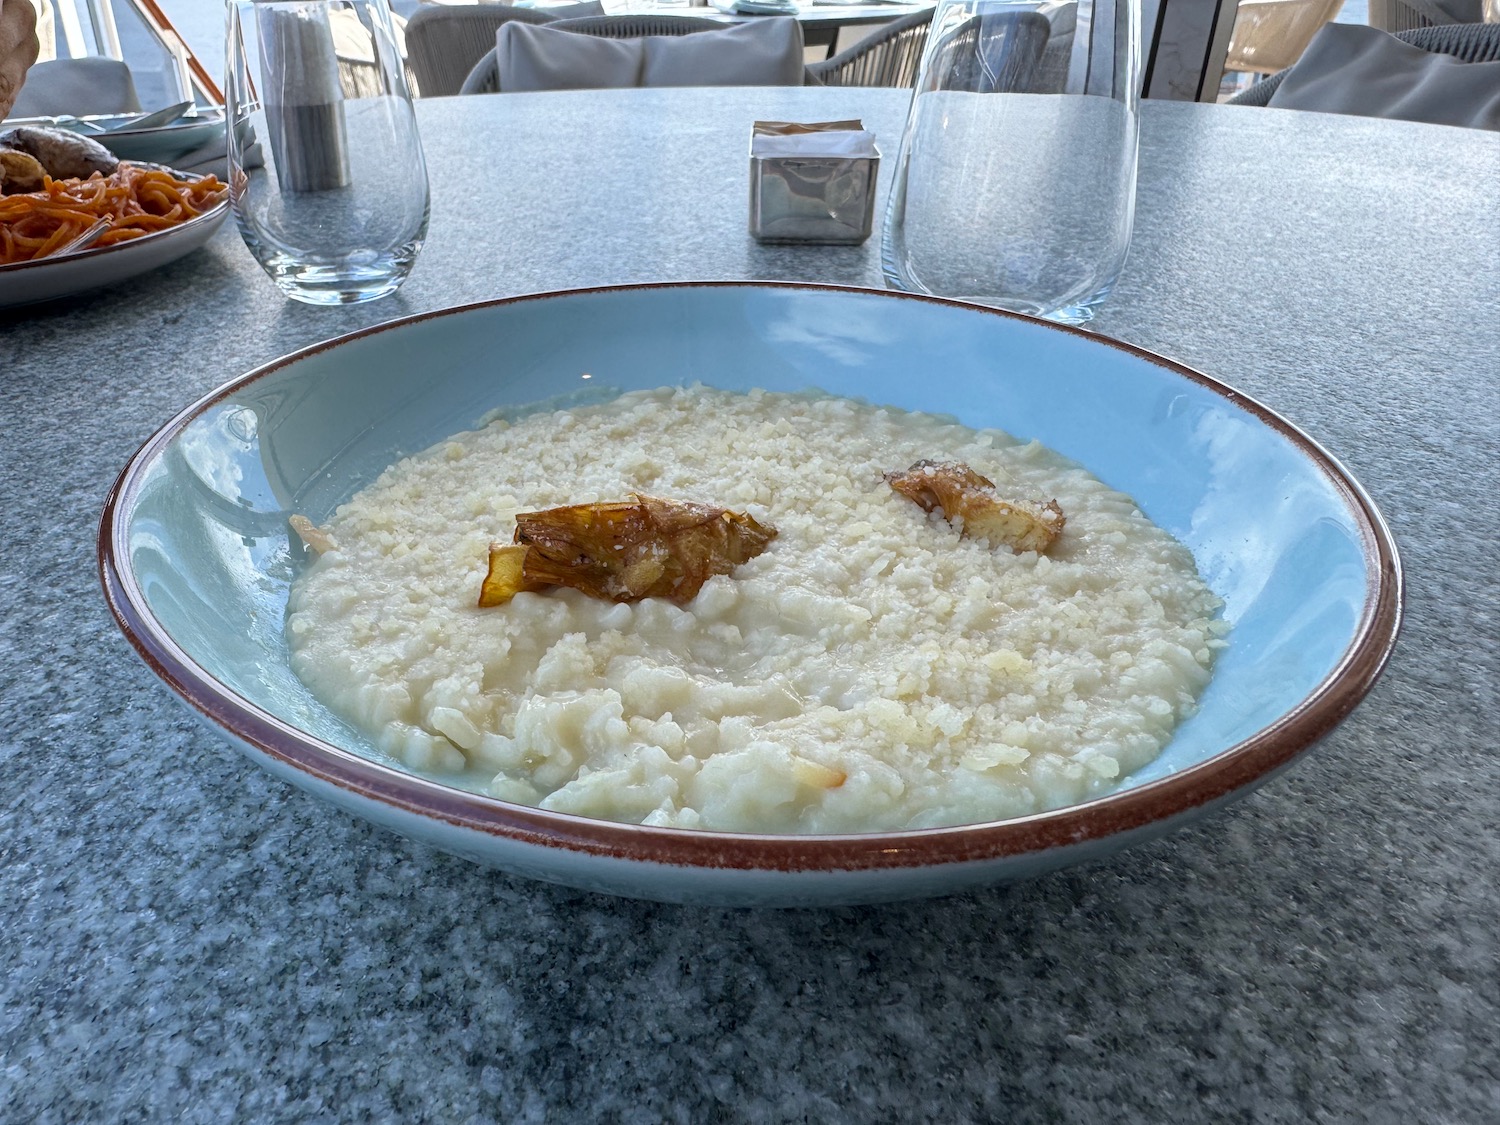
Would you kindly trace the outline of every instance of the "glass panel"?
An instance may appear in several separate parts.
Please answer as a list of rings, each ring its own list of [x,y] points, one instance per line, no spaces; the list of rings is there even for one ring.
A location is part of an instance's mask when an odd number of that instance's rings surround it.
[[[222,82],[225,59],[225,14],[223,0],[155,0],[185,40],[192,44],[199,60],[216,82]],[[404,28],[404,19],[416,11],[422,0],[389,0],[398,31]]]
[[[222,99],[216,82],[204,68],[154,0],[30,0],[38,11],[39,63],[96,56],[125,61],[142,108],[149,111],[189,99],[205,105],[219,104]],[[200,21],[211,12],[217,25],[216,39],[222,56],[222,13],[214,4],[191,0]],[[89,107],[80,107],[80,112],[90,112]]]
[[[185,57],[179,58],[174,52],[175,42],[169,46],[129,0],[122,0],[116,25],[118,41],[123,53],[118,55],[130,65],[139,100],[144,110],[158,109],[186,100],[196,100],[190,77],[186,74]]]

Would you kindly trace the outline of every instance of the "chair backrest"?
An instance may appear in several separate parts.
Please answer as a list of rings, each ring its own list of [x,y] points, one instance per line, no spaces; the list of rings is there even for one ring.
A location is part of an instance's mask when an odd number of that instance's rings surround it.
[[[909,88],[914,86],[933,17],[933,10],[927,10],[893,22],[867,38],[826,60],[809,66],[808,71],[825,85]]]
[[[974,16],[933,46],[939,57],[934,64],[936,72],[946,76],[943,88],[981,93],[1004,92],[1018,93],[1059,91],[1066,78],[1066,65],[1058,75],[1045,67],[1051,35],[1051,25],[1047,17],[1037,12],[1021,11]]]
[[[141,108],[130,69],[124,62],[95,56],[37,62],[28,72],[11,113],[13,117],[102,114],[138,112]]]
[[[1433,26],[1393,33],[1396,38],[1412,46],[1434,53],[1446,54],[1467,62],[1484,62],[1500,60],[1500,23]],[[1265,107],[1287,74],[1287,70],[1283,70],[1228,99],[1228,104]]]
[[[482,58],[495,47],[497,29],[505,22],[551,23],[554,17],[540,10],[518,8],[493,3],[457,6],[423,5],[409,19],[406,28],[408,63],[421,96],[445,96],[461,93],[467,77]]]
[[[1500,61],[1500,23],[1491,22],[1478,24],[1455,24],[1427,27],[1399,33],[1396,37],[1409,44],[1431,52],[1446,54],[1467,62]]]
[[[602,38],[629,39],[651,35],[674,36],[725,29],[726,23],[697,17],[671,15],[639,14],[640,15],[596,16],[555,20],[552,25],[559,29]]]
[[[710,31],[724,31],[728,25],[721,21],[677,15],[639,14],[641,15],[594,16],[555,20],[548,23],[551,28],[600,38],[629,39],[651,36],[679,36]],[[499,79],[498,50],[492,47],[477,63],[464,80],[459,92],[463,94],[497,93],[500,89]],[[807,85],[822,85],[810,67],[805,69],[804,78]]]
[[[1269,74],[1290,66],[1305,50],[1318,30],[1337,15],[1345,0],[1242,0],[1238,9],[1224,66],[1227,71]]]
[[[1485,0],[1369,0],[1366,22],[1371,26],[1393,33],[1433,26],[1482,22],[1498,22],[1485,15]]]

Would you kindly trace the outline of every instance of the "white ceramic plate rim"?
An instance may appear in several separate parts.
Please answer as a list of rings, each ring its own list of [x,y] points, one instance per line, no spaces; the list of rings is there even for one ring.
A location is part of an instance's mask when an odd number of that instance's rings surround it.
[[[38,270],[63,262],[72,263],[117,253],[128,248],[150,245],[158,245],[188,231],[195,232],[204,225],[215,224],[226,216],[229,208],[229,201],[227,197],[222,202],[209,210],[182,223],[122,242],[104,246],[95,246],[67,254],[0,265],[0,278],[32,270]]]
[[[147,137],[178,130],[222,123],[224,118],[223,108],[218,106],[200,107],[165,125],[144,129],[110,130],[108,123],[144,116],[142,112],[94,115],[85,115],[77,118],[39,117],[8,119],[0,122],[0,132],[15,127],[34,127],[59,129],[97,140],[106,135],[113,137]],[[102,133],[72,131],[66,123],[59,124],[60,120],[65,121],[76,120],[100,125],[106,130]]]
[[[191,252],[210,239],[229,214],[230,202],[226,193],[225,199],[211,209],[184,222],[127,241],[29,261],[0,265],[0,311],[67,297],[122,282],[160,268]],[[136,165],[163,169],[186,181],[196,178],[162,165],[133,160]]]

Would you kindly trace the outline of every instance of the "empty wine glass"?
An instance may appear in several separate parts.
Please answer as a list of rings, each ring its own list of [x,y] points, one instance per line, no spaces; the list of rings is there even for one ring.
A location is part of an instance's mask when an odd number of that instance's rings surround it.
[[[230,190],[233,212],[246,245],[277,285],[291,298],[316,305],[369,301],[395,291],[409,274],[427,231],[430,192],[415,116],[387,0],[230,0],[227,7],[227,96]]]

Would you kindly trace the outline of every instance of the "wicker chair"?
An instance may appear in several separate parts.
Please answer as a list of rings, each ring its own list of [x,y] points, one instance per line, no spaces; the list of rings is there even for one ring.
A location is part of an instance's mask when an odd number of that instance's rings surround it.
[[[615,16],[606,15],[557,20],[553,25],[559,29],[603,38],[630,39],[653,35],[674,36],[714,30],[723,30],[727,24],[714,20],[680,15],[639,14]]]
[[[627,39],[655,35],[675,36],[724,29],[726,25],[719,21],[686,16],[643,14],[633,15],[585,17],[551,21],[550,26],[560,30],[604,38]],[[463,94],[499,93],[498,51],[492,46],[464,80],[459,92]],[[806,80],[808,85],[821,85],[808,67]]]
[[[1226,71],[1265,76],[1289,67],[1303,52],[1320,29],[1337,15],[1345,0],[1242,0],[1238,8],[1224,65]]]
[[[1500,24],[1455,24],[1422,28],[1394,33],[1396,38],[1429,52],[1450,55],[1467,62],[1480,62],[1500,60]],[[1265,107],[1289,71],[1282,70],[1229,99],[1228,104]]]
[[[910,88],[914,86],[934,11],[928,10],[896,20],[860,42],[824,61],[811,64],[807,69],[826,86],[852,86]]]
[[[460,94],[465,79],[478,61],[495,46],[497,30],[504,22],[516,20],[529,23],[551,23],[554,17],[539,10],[518,8],[492,3],[458,6],[423,5],[410,17],[406,29],[408,64],[422,97]]]
[[[1426,27],[1481,22],[1498,22],[1486,13],[1485,0],[1368,0],[1368,25],[1393,33]]]
[[[944,76],[942,88],[972,92],[1048,93],[1061,91],[1068,64],[1065,51],[1055,50],[1056,45],[1066,47],[1071,41],[1071,31],[1056,44],[1051,38],[1051,25],[1047,17],[1037,12],[1006,12],[987,17],[972,17],[933,45],[935,73]]]

